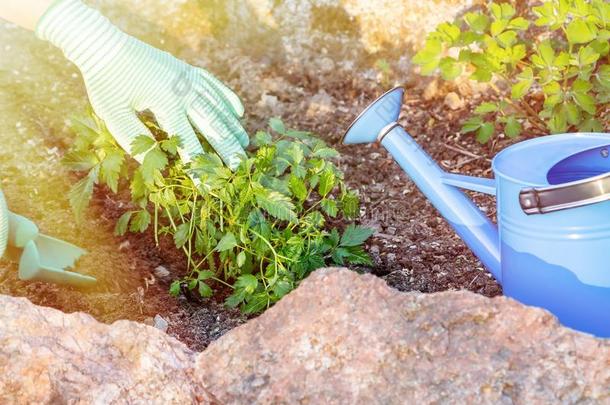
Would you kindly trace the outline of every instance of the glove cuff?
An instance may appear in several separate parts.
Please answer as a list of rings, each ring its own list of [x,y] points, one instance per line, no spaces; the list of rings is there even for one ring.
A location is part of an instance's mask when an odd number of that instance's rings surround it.
[[[92,74],[96,71],[101,69],[116,56],[131,38],[112,24],[109,20],[96,10],[87,6],[79,0],[55,0],[38,22],[35,33],[40,39],[48,41],[60,48],[68,59],[77,65],[84,74]]]

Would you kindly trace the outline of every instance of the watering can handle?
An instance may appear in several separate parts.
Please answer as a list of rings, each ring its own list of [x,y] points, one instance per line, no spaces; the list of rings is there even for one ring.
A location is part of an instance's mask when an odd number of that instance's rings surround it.
[[[536,214],[543,214],[561,210],[580,207],[605,201],[610,200],[610,173],[606,173],[601,175],[582,180],[549,187],[523,189],[520,193],[519,200],[521,207],[525,213],[529,215]]]

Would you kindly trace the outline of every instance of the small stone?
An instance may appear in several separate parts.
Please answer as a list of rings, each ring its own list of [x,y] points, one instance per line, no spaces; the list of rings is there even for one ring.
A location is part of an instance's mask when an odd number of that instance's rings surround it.
[[[162,317],[158,314],[154,316],[154,327],[166,333],[169,326],[169,323]]]
[[[170,273],[168,269],[163,266],[159,266],[154,269],[154,274],[157,278],[162,279],[169,277]]]
[[[334,100],[325,90],[321,90],[311,98],[306,114],[307,117],[314,118],[320,115],[326,115],[332,113],[334,109],[333,108]]]
[[[437,97],[438,95],[438,83],[436,79],[432,81],[426,86],[426,87],[423,94],[424,100],[428,101],[433,99]]]
[[[121,251],[128,249],[130,247],[130,243],[127,239],[126,241],[124,241],[119,245],[118,250]]]
[[[451,92],[446,95],[444,102],[446,106],[453,110],[457,110],[464,107],[465,103],[463,99],[456,93],[455,92]]]

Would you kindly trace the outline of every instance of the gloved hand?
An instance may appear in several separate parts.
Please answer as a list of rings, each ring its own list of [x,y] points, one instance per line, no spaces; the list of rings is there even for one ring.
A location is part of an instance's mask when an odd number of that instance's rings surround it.
[[[97,11],[85,5],[79,0],[56,0],[38,22],[36,33],[39,38],[47,40],[62,49],[67,58],[77,65],[82,72],[90,100],[96,114],[104,120],[109,130],[124,149],[130,153],[133,140],[140,135],[152,136],[150,132],[137,117],[136,111],[149,110],[153,112],[161,128],[169,134],[179,136],[182,144],[179,153],[182,160],[188,162],[203,150],[190,123],[197,128],[230,168],[236,169],[249,142],[248,136],[238,120],[243,114],[244,108],[238,97],[232,91],[206,71],[187,64],[122,32]],[[143,156],[134,156],[138,161],[142,162]]]

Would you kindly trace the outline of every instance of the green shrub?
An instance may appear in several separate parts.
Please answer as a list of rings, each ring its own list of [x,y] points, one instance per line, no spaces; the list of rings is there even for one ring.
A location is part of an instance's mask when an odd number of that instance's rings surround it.
[[[519,14],[509,3],[492,3],[482,12],[470,12],[454,23],[442,23],[427,39],[426,46],[414,57],[414,62],[420,65],[422,74],[429,75],[439,71],[444,80],[451,81],[466,73],[472,80],[489,83],[499,96],[499,102],[483,102],[475,111],[475,115],[464,123],[462,132],[475,132],[479,141],[485,144],[498,130],[510,137],[517,137],[522,131],[522,122],[526,121],[541,134],[573,131],[602,131],[600,119],[610,98],[609,40],[610,36],[610,3],[603,0],[546,0],[538,6]],[[545,102],[532,105],[528,102],[533,94],[541,91]],[[501,91],[501,84],[510,90]]]
[[[78,217],[88,205],[95,184],[104,184],[116,193],[122,181],[129,182],[133,209],[121,216],[116,226],[116,233],[143,232],[153,226],[156,239],[163,235],[172,237],[176,247],[184,252],[190,273],[182,280],[175,281],[170,288],[170,294],[179,295],[182,286],[197,291],[203,298],[213,295],[210,281],[226,284],[234,290],[225,302],[232,307],[240,306],[245,313],[258,312],[268,307],[290,291],[313,270],[331,264],[371,265],[371,261],[361,246],[373,233],[370,229],[349,225],[342,234],[336,229],[328,229],[328,218],[356,218],[359,214],[359,198],[343,183],[343,174],[330,160],[338,155],[336,151],[308,133],[289,130],[277,118],[270,121],[275,138],[268,132],[258,132],[254,138],[255,148],[235,172],[229,170],[215,153],[208,152],[186,167],[177,156],[178,138],[165,136],[153,123],[147,123],[160,141],[143,136],[136,139],[132,146],[132,154],[146,153],[143,163],[137,167],[128,164],[125,153],[116,143],[101,121],[95,116],[73,121],[77,136],[73,149],[63,160],[71,170],[88,173],[74,186],[69,199]],[[198,187],[192,178],[201,179]]]

